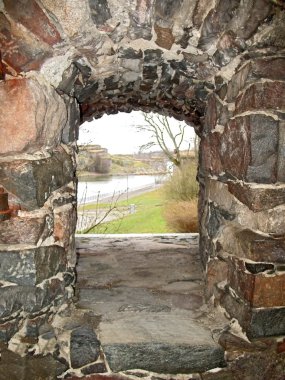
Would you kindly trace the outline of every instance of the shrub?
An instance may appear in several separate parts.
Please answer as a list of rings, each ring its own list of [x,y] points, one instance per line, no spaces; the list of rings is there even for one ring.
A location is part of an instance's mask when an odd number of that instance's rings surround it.
[[[198,183],[196,180],[197,166],[197,162],[194,160],[187,163],[183,164],[180,169],[176,169],[170,179],[166,183],[164,187],[166,199],[170,201],[174,200],[179,201],[190,201],[197,198],[199,188]]]
[[[194,233],[199,231],[198,221],[197,204],[197,199],[190,201],[174,201],[167,203],[164,214],[165,216],[166,222],[169,228],[173,231],[183,233],[190,232]]]
[[[164,187],[166,200],[167,200],[164,213],[167,225],[174,232],[198,232],[198,221],[197,202],[199,186],[196,180],[197,164],[196,160],[185,163],[180,169],[176,169],[171,178],[167,182]]]

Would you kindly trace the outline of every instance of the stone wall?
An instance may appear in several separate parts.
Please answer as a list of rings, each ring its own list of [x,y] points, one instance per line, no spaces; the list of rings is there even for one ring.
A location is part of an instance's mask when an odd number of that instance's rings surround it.
[[[232,317],[237,318],[249,337],[256,337],[283,334],[285,309],[284,296],[284,259],[285,255],[284,236],[285,227],[284,216],[285,187],[284,182],[284,130],[285,88],[284,75],[285,59],[278,54],[269,54],[265,57],[254,56],[243,64],[226,84],[220,78],[215,92],[209,96],[200,152],[200,176],[202,187],[200,203],[201,211],[201,252],[208,275],[207,297],[215,296]]]
[[[251,337],[284,334],[284,256],[284,199],[285,195],[284,148],[284,10],[281,3],[268,0],[241,1],[237,0],[183,0],[179,1],[143,0],[121,2],[117,0],[82,0],[79,5],[75,0],[54,1],[48,0],[0,0],[0,97],[1,101],[0,182],[3,189],[0,193],[0,272],[2,277],[0,319],[1,340],[9,341],[39,334],[38,327],[72,296],[75,263],[74,234],[76,219],[76,197],[75,156],[78,127],[81,121],[99,117],[106,114],[136,110],[153,111],[172,116],[192,124],[201,138],[199,173],[200,193],[201,256],[207,273],[207,298],[214,296],[241,325]]]
[[[40,335],[40,329],[61,306],[73,297],[73,284],[75,280],[74,267],[76,262],[74,238],[76,219],[75,147],[71,144],[67,145],[62,142],[66,139],[66,132],[75,122],[71,116],[72,103],[67,102],[47,83],[25,78],[16,78],[0,82],[1,101],[4,109],[0,116],[3,133],[1,141],[0,174],[2,190],[1,199],[7,199],[1,202],[0,244],[1,308],[0,340],[9,342],[23,352],[27,351],[29,345],[18,345],[25,338],[34,338]]]

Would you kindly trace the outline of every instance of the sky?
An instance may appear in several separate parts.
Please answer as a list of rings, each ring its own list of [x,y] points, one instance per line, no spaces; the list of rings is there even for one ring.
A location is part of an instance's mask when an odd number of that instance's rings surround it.
[[[137,131],[136,125],[144,125],[146,124],[141,111],[134,111],[130,113],[120,113],[113,115],[105,115],[99,119],[94,119],[93,121],[82,124],[79,131],[79,145],[90,144],[97,144],[108,149],[109,153],[114,154],[124,154],[137,153],[141,145],[145,144],[151,140],[151,136],[149,132],[143,131]],[[194,129],[189,126],[185,135],[187,141],[194,137]],[[170,122],[174,130],[177,130],[178,121],[173,118],[170,118]],[[158,146],[157,146],[147,151],[156,151],[160,150]],[[185,143],[183,149],[187,148]]]

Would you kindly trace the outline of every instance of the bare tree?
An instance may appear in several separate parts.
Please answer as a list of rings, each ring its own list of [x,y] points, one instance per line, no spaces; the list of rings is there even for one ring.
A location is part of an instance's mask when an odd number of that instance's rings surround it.
[[[88,234],[89,233],[94,229],[94,230],[103,224],[110,214],[116,212],[116,217],[115,215],[114,219],[120,219],[124,216],[123,215],[118,208],[117,204],[118,198],[114,199],[115,195],[114,193],[112,200],[109,204],[107,209],[103,210],[99,208],[98,207],[98,202],[100,201],[97,201],[96,214],[88,228],[84,230],[84,234]],[[107,228],[107,224],[105,227],[105,231],[103,232],[106,232]]]
[[[82,206],[81,210],[79,212],[79,217],[77,225],[77,233],[89,234],[92,230],[98,230],[98,227],[100,227],[100,232],[105,233],[108,226],[104,223],[111,220],[120,220],[124,217],[124,213],[118,206],[118,201],[122,194],[121,193],[117,194],[114,191],[113,195],[108,203],[107,207],[100,207],[100,193],[98,192],[95,204],[95,208],[89,211],[86,201],[87,187],[86,185],[85,192],[83,195],[83,200],[81,200]]]
[[[185,141],[185,133],[189,127],[186,123],[179,123],[175,128],[175,129],[171,127],[168,117],[157,114],[147,113],[143,113],[144,119],[147,124],[141,125],[137,125],[137,129],[140,131],[142,130],[150,132],[151,136],[151,140],[146,144],[142,145],[140,148],[141,151],[149,149],[155,146],[159,146],[168,159],[172,162],[175,166],[180,167],[182,163],[182,159],[181,150],[182,144],[188,143],[187,148],[182,150],[189,152],[190,148],[190,141]]]

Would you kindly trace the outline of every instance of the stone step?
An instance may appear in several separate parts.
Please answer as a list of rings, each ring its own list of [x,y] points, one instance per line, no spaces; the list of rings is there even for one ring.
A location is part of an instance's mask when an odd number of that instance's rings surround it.
[[[113,372],[139,369],[161,373],[167,373],[172,374],[202,372],[218,367],[225,367],[224,355],[224,351],[213,339],[210,330],[200,325],[186,314],[180,313],[173,315],[173,313],[135,313],[128,312],[124,313],[115,313],[109,319],[105,319],[100,323],[98,332],[100,341],[109,366]]]

